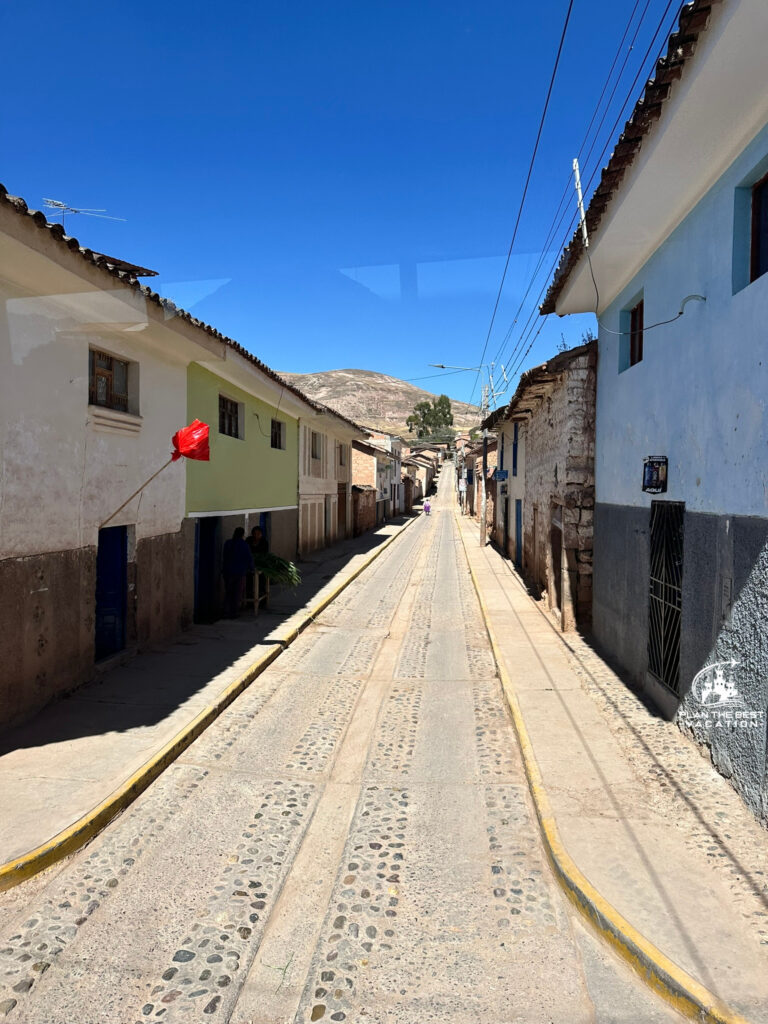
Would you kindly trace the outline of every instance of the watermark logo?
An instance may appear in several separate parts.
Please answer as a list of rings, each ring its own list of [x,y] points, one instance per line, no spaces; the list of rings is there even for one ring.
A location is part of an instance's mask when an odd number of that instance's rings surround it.
[[[732,659],[707,665],[697,673],[692,682],[691,691],[692,703],[688,717],[697,722],[717,727],[728,725],[739,728],[756,728],[762,724],[766,712],[751,709],[739,692],[737,680],[737,670],[741,662]]]
[[[746,707],[739,694],[734,677],[734,671],[740,663],[734,660],[712,663],[699,671],[694,678],[692,684],[692,692],[698,703],[708,708],[714,709],[740,707]]]

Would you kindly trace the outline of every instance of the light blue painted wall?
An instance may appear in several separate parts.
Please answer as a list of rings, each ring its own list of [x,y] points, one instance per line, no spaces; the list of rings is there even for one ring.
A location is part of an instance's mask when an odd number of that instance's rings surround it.
[[[685,501],[690,511],[768,516],[768,422],[765,415],[768,396],[768,274],[743,288],[749,240],[744,188],[768,171],[768,126],[764,128],[601,316],[596,417],[596,494],[598,502],[647,507],[654,496],[641,492],[643,458],[648,455],[669,456],[669,484],[665,499]],[[706,295],[706,303],[691,302],[678,322],[645,332],[643,361],[619,374],[620,338],[604,330],[622,331],[622,313],[642,291],[646,326],[676,315],[682,299],[691,292]]]

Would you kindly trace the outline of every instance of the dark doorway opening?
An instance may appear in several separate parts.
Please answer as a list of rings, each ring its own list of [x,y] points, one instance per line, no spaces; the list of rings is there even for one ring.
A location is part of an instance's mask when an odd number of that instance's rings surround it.
[[[95,653],[96,662],[125,649],[127,597],[127,526],[99,529],[98,540],[96,574]]]
[[[515,499],[515,564],[520,571],[522,568],[522,499]]]
[[[194,618],[196,622],[204,623],[214,621],[220,616],[219,584],[220,576],[221,520],[218,516],[196,518],[195,553],[195,599]]]
[[[338,484],[337,491],[337,539],[342,540],[347,536],[347,503],[346,484]]]
[[[562,597],[562,528],[559,520],[554,517],[558,514],[554,512],[550,538],[551,542],[551,559],[552,573],[550,595],[550,606],[560,614],[563,608]]]

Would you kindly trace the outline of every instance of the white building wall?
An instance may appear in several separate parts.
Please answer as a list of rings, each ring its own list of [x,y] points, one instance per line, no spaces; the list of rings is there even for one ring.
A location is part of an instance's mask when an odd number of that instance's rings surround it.
[[[768,308],[768,274],[734,292],[734,284],[749,248],[748,227],[735,216],[739,187],[758,179],[768,170],[768,127],[760,133],[603,314],[600,329],[596,423],[596,496],[598,502],[649,508],[653,495],[641,492],[643,457],[667,454],[669,461],[667,500],[685,501],[690,511],[765,516],[768,512],[768,357],[766,353],[766,312]],[[646,326],[675,316],[684,297],[695,292],[706,297],[706,302],[689,302],[682,319],[644,333],[643,360],[619,374],[620,338],[611,332],[626,330],[620,313],[642,293]]]
[[[73,296],[32,297],[7,281],[0,281],[0,443],[1,447],[0,500],[1,556],[25,555],[90,546],[97,543],[99,525],[170,457],[172,434],[186,423],[186,356],[167,340],[168,331],[147,321],[143,296],[108,297],[112,319],[121,314],[128,323],[107,329],[92,322],[94,297],[87,294],[81,308]],[[184,516],[185,478],[182,462],[169,467],[108,525],[136,524],[136,540],[178,531]],[[138,365],[138,415],[126,415],[88,406],[89,345]],[[124,331],[131,321],[145,324],[142,330]]]
[[[305,554],[341,539],[339,527],[339,517],[340,483],[345,487],[344,499],[346,506],[346,536],[352,536],[352,514],[350,481],[352,455],[351,438],[340,431],[329,430],[327,425],[311,421],[300,423],[299,476],[299,551]],[[313,431],[321,436],[321,459],[311,459],[311,440]],[[345,464],[341,465],[338,458],[340,448],[345,452]]]

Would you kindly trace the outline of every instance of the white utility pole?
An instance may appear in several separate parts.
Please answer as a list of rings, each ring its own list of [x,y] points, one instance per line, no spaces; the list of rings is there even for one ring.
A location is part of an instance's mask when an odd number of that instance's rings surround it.
[[[577,195],[578,206],[580,217],[580,223],[584,247],[588,249],[589,243],[585,215],[582,192],[578,159],[574,158],[572,167],[574,173],[575,187]]]
[[[487,426],[483,425],[482,488],[480,530],[480,546],[484,547],[486,542],[487,489],[486,485],[487,463],[488,431]],[[481,406],[482,420],[484,424],[489,413],[489,390],[488,385],[483,385]],[[490,380],[490,386],[492,392],[493,384],[492,368],[491,367]]]

